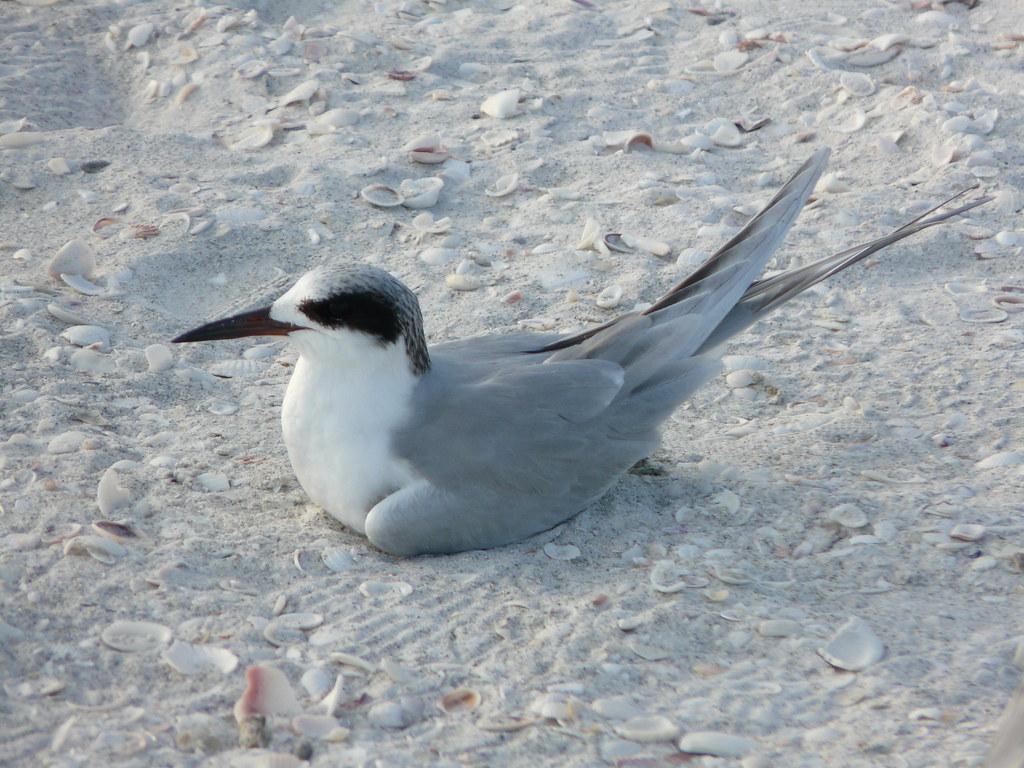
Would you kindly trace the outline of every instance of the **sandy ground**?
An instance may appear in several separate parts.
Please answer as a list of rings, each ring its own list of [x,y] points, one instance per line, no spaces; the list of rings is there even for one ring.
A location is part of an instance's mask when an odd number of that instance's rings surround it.
[[[1023,220],[1024,6],[1012,0],[983,0],[978,5],[847,0],[816,4],[736,0],[707,8],[667,2],[295,2],[291,3],[33,2],[0,2],[0,679],[0,763],[11,766],[190,765],[509,765],[980,766],[1024,665],[1024,313]],[[286,459],[277,414],[294,356],[283,344],[229,342],[177,349],[170,337],[282,288],[308,267],[331,260],[366,260],[391,270],[418,291],[432,341],[521,327],[576,329],[653,298],[721,245],[817,146],[833,147],[832,169],[776,260],[788,267],[878,235],[976,181],[995,200],[969,216],[901,244],[787,306],[734,344],[727,369],[666,424],[663,448],[592,508],[558,529],[502,550],[403,560],[384,555],[307,503]],[[250,667],[280,669],[294,690],[270,695],[283,712],[240,737],[233,710]],[[370,207],[358,194],[363,187],[443,177],[439,201],[427,210]],[[668,256],[576,249],[586,222],[670,245]],[[868,629],[849,644],[871,662],[859,672],[835,670],[817,653],[854,616]],[[436,166],[413,163],[403,145],[434,134],[452,158]],[[485,98],[516,89],[508,117],[480,114]],[[58,249],[77,238],[61,266],[71,285],[50,275]]]

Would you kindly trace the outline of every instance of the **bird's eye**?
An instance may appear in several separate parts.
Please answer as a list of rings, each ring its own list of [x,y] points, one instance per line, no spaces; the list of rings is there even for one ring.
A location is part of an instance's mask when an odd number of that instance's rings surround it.
[[[375,292],[358,292],[338,293],[319,300],[306,300],[299,304],[299,310],[312,320],[324,327],[335,329],[346,329],[362,332],[374,337],[384,344],[394,343],[398,338],[401,331],[401,325],[393,302],[386,297]]]

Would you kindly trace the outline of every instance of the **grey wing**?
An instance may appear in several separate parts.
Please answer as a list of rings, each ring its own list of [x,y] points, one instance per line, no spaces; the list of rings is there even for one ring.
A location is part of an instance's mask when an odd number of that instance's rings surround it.
[[[526,494],[551,499],[569,496],[581,481],[580,476],[588,451],[594,449],[601,418],[623,386],[624,372],[619,364],[601,360],[581,360],[555,364],[536,364],[525,354],[488,365],[475,361],[471,347],[461,346],[460,353],[468,362],[435,353],[433,366],[416,387],[411,420],[393,436],[393,449],[434,485],[454,491],[485,487],[507,494]]]

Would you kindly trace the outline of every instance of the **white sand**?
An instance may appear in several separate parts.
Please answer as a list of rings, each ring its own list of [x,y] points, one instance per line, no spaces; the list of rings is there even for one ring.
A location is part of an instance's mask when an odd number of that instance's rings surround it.
[[[1024,139],[1024,6],[1014,0],[984,0],[977,7],[871,0],[730,2],[712,19],[667,2],[497,2],[249,3],[258,13],[209,6],[206,24],[184,33],[201,11],[185,4],[86,0],[43,7],[0,2],[0,134],[35,131],[40,143],[0,151],[0,413],[0,679],[0,763],[7,765],[289,765],[269,753],[302,752],[316,765],[676,765],[679,739],[642,744],[616,715],[658,715],[681,735],[715,730],[755,740],[742,766],[980,766],[1001,711],[1021,677],[1024,461],[1024,313],[982,324],[998,295],[1024,296],[1021,154]],[[732,391],[723,375],[674,415],[648,474],[628,474],[603,501],[560,528],[514,547],[447,557],[394,560],[308,505],[285,457],[277,415],[293,355],[282,344],[222,343],[171,349],[173,367],[149,372],[144,351],[331,258],[379,262],[418,290],[432,340],[517,328],[522,320],[567,330],[610,317],[594,300],[609,285],[623,288],[622,310],[652,299],[717,247],[819,145],[833,146],[832,174],[778,256],[778,266],[795,265],[879,234],[979,179],[995,203],[892,249],[791,304],[735,344],[736,368],[755,368],[762,381]],[[240,749],[232,709],[254,664],[278,666],[311,712],[316,686],[345,673],[337,721],[351,732],[341,742],[296,735],[287,716],[271,719],[269,752]],[[362,186],[447,174],[432,216],[450,217],[456,261],[432,267],[416,257],[444,235],[412,241],[414,210],[372,208],[356,197]],[[716,118],[752,120],[772,120],[731,147],[684,154],[604,148],[622,130],[646,130],[662,145],[691,137]],[[816,652],[852,615],[862,618],[886,646],[885,658],[858,673],[834,671]],[[669,258],[574,250],[588,215],[602,226],[670,243]],[[46,273],[55,251],[76,237],[96,251],[98,296],[82,295]],[[113,649],[100,636],[116,621],[149,621],[170,629],[137,654]],[[160,657],[169,640],[221,649],[224,668],[181,673]],[[117,519],[139,533],[100,561],[86,554],[94,520]],[[72,313],[111,332],[110,350],[78,354],[63,336]],[[400,147],[429,133],[469,167],[414,165]],[[321,626],[264,639],[276,611],[320,614]],[[98,481],[112,465],[129,497],[105,514],[97,508]],[[518,114],[502,120],[478,115],[485,97],[518,88]],[[480,693],[476,710],[445,713],[436,702],[461,686]],[[306,123],[326,105],[343,125],[332,135],[311,136]],[[278,107],[282,95],[311,78],[320,83],[312,102]],[[455,293],[444,282],[462,260],[482,289]],[[247,153],[227,146],[258,139],[265,120],[276,121],[272,143]],[[486,197],[484,190],[514,171],[519,187],[505,198]],[[681,574],[694,587],[660,594],[651,581]],[[354,653],[376,668],[362,675],[330,654]],[[949,537],[955,524],[984,525],[979,541]],[[895,43],[896,57],[861,69],[843,57],[876,58]],[[740,71],[715,73],[711,61],[728,68],[740,46],[750,54]],[[846,529],[828,516],[853,517],[861,510],[867,524]],[[785,619],[784,637],[763,636],[768,619]],[[693,758],[692,765],[740,765],[739,758]],[[66,158],[68,175],[46,168],[52,158]],[[86,175],[82,162],[111,163]]]

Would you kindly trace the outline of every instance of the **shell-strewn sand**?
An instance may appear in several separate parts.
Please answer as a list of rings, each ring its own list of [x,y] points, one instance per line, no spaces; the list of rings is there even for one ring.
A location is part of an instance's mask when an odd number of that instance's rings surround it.
[[[7,765],[291,765],[299,754],[315,765],[515,765],[980,766],[1024,664],[1024,290],[1021,149],[1024,144],[1024,6],[1013,0],[960,4],[847,0],[816,4],[738,0],[709,10],[668,2],[255,2],[226,5],[0,1],[0,763]],[[977,181],[993,203],[890,249],[787,306],[735,343],[723,374],[672,417],[661,449],[595,506],[560,528],[503,550],[402,561],[382,554],[308,504],[287,463],[277,416],[294,354],[263,339],[175,348],[168,339],[224,312],[273,296],[306,268],[333,259],[377,262],[417,289],[432,341],[521,327],[572,330],[653,299],[723,243],[818,145],[834,147],[830,170],[775,262],[790,267],[879,235]],[[240,747],[234,709],[250,666],[278,668],[303,709],[337,721],[277,715],[242,736],[266,749]],[[363,187],[434,177],[445,183],[432,208],[374,208],[358,196]],[[853,616],[858,653],[880,640],[885,656],[858,672],[837,671],[817,653]],[[589,218],[599,233],[626,233],[669,245],[669,255],[577,249]],[[404,148],[438,147],[452,158],[442,164],[415,163]],[[701,742],[745,757],[692,757],[679,751]],[[76,238],[69,257],[51,273],[56,252]]]

